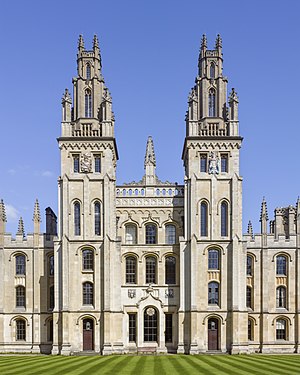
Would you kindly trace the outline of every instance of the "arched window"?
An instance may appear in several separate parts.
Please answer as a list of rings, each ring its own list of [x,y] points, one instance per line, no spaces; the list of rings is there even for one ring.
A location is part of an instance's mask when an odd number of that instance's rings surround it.
[[[153,307],[149,307],[145,310],[144,315],[144,341],[147,342],[157,342],[158,324],[157,314],[157,310]]]
[[[75,202],[74,207],[74,231],[75,235],[79,235],[81,234],[81,230],[80,209],[80,204],[79,202]]]
[[[215,78],[215,64],[212,62],[210,65],[210,78],[213,79]]]
[[[168,284],[176,284],[176,258],[172,256],[168,256],[165,260],[165,283]]]
[[[279,275],[287,275],[287,260],[286,256],[280,255],[276,257],[276,274]]]
[[[52,285],[49,290],[49,309],[53,310],[54,308],[54,285]]]
[[[248,319],[248,339],[249,341],[253,341],[253,321],[252,319]]]
[[[150,256],[146,258],[146,284],[155,284],[156,282],[156,258],[152,256]]]
[[[276,339],[279,340],[287,340],[287,335],[286,320],[282,319],[277,319],[276,322]]]
[[[83,305],[93,305],[93,284],[89,282],[85,282],[84,284],[83,282]]]
[[[208,269],[211,270],[219,270],[219,251],[215,249],[211,249],[209,250],[208,251]]]
[[[137,242],[137,230],[136,225],[132,224],[127,224],[125,228],[125,243],[128,244],[136,244]]]
[[[246,273],[247,271],[247,276],[253,276],[253,257],[249,255],[247,255],[247,266]]]
[[[85,117],[87,118],[91,118],[92,116],[92,95],[90,90],[86,90],[85,93]]]
[[[216,282],[210,282],[208,285],[208,304],[211,305],[218,305],[219,303],[219,284]]]
[[[50,255],[52,256],[49,256],[49,275],[52,276],[54,275],[54,255]]]
[[[176,229],[175,225],[174,225],[168,224],[170,225],[166,225],[165,230],[166,244],[170,244],[171,245],[176,243]]]
[[[127,258],[126,256],[126,283],[131,284],[136,284],[136,258],[132,256],[128,256]]]
[[[88,81],[91,77],[91,68],[89,62],[86,66],[86,79],[88,79]]]
[[[18,255],[15,257],[16,271],[16,275],[25,275],[26,271],[26,267],[25,256],[23,255]]]
[[[200,221],[200,227],[201,235],[202,237],[206,237],[208,234],[208,212],[207,203],[205,202],[201,202],[200,211],[200,216],[201,214]]]
[[[157,228],[155,224],[147,224],[146,227],[146,244],[156,244],[157,242]]]
[[[223,201],[221,204],[221,236],[224,237],[228,236],[228,206],[227,202]]]
[[[16,340],[19,341],[25,341],[26,339],[26,324],[25,320],[21,319],[17,319],[19,320],[16,320]]]
[[[283,286],[278,286],[276,290],[276,307],[279,308],[286,308],[286,288]]]
[[[216,116],[216,112],[215,107],[216,107],[215,98],[215,91],[214,89],[210,89],[209,94],[209,117],[214,117]]]
[[[25,309],[26,305],[25,288],[26,287],[21,286],[17,286],[16,289],[16,307],[24,307]]]
[[[86,249],[82,251],[82,269],[85,270],[93,270],[94,268],[94,253],[93,251],[89,249]]]
[[[249,286],[247,286],[246,289],[246,305],[248,308],[252,308],[252,288]]]
[[[95,231],[95,235],[98,235],[98,237],[101,233],[101,209],[99,201],[94,204],[94,209]]]

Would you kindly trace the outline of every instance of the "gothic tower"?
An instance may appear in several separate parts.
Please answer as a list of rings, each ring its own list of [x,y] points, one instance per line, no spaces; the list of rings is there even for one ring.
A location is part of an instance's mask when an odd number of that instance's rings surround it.
[[[58,140],[61,157],[61,175],[59,179],[59,228],[58,239],[55,246],[55,263],[57,267],[55,274],[55,285],[54,334],[53,353],[65,354],[89,350],[106,354],[122,348],[121,306],[120,289],[112,286],[120,284],[119,256],[120,250],[116,235],[115,194],[116,164],[118,157],[114,133],[114,115],[112,111],[112,99],[103,79],[101,59],[97,36],[94,37],[92,50],[85,50],[83,36],[79,36],[77,63],[77,76],[73,80],[73,104],[70,93],[66,89],[62,99],[62,122],[61,135]]]
[[[247,315],[245,303],[245,256],[242,244],[242,179],[239,174],[239,152],[242,140],[239,134],[238,109],[238,100],[236,92],[232,89],[227,103],[227,79],[223,74],[222,40],[218,34],[214,50],[207,49],[207,42],[205,34],[202,39],[198,63],[199,70],[188,100],[188,111],[186,117],[186,135],[183,152],[185,175],[185,242],[181,242],[181,270],[185,280],[181,285],[181,301],[180,312],[183,325],[180,350],[197,353],[209,350],[220,350],[235,353],[246,351],[247,345]]]

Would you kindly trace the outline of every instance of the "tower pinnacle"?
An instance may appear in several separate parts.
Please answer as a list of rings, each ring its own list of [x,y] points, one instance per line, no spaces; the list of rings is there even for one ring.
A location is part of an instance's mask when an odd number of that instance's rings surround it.
[[[84,42],[83,37],[80,33],[78,43],[78,50],[80,51],[84,50]]]
[[[146,180],[146,185],[151,185],[155,184],[156,180],[156,175],[155,171],[156,167],[156,163],[153,140],[151,136],[149,136],[147,142],[144,164]]]
[[[22,235],[24,239],[25,235],[24,224],[22,217],[20,217],[18,225],[17,235]]]

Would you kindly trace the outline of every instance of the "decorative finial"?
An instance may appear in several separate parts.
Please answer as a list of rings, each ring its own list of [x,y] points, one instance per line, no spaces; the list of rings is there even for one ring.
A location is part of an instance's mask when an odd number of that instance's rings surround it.
[[[153,141],[151,136],[149,136],[147,141],[146,152],[145,157],[144,166],[146,169],[146,165],[151,165],[156,166],[156,161],[155,157],[154,146]]]
[[[84,42],[83,37],[80,33],[78,43],[78,49],[82,49],[83,51],[84,47]]]
[[[39,222],[39,223],[41,222],[40,209],[38,199],[36,199],[34,207],[33,221],[35,222]]]
[[[195,101],[197,100],[197,95],[195,87],[193,87],[190,92],[188,98],[188,102]]]
[[[201,41],[201,49],[206,49],[207,47],[207,41],[206,34],[203,34]]]
[[[25,235],[24,224],[22,217],[20,217],[18,225],[18,228],[17,235],[22,235],[24,239]]]
[[[238,98],[237,93],[233,87],[229,95],[229,102],[236,101],[234,102],[239,102]]]
[[[266,204],[265,196],[264,198],[263,196],[262,206],[261,204],[261,209],[260,222],[264,221],[262,220],[268,221],[267,202]]]
[[[222,40],[220,34],[218,34],[216,39],[215,48],[217,49],[222,48]]]
[[[249,219],[248,225],[247,232],[251,237],[252,239],[253,237],[253,230],[252,223]]]
[[[93,48],[99,48],[99,42],[96,34],[95,33],[93,40]]]
[[[72,103],[72,101],[70,93],[68,89],[69,88],[66,88],[64,93],[63,94],[62,98],[62,102],[67,102]]]
[[[2,222],[6,222],[7,221],[6,214],[5,205],[3,199],[1,199],[0,204],[0,219]]]

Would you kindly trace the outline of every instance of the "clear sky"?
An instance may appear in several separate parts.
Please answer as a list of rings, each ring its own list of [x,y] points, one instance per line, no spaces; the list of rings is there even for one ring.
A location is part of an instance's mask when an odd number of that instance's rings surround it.
[[[72,77],[76,75],[76,59],[78,35],[83,34],[86,48],[91,48],[93,35],[98,34],[102,54],[103,76],[112,96],[116,121],[115,130],[120,160],[117,167],[118,184],[140,179],[143,174],[143,162],[147,137],[153,135],[157,164],[157,173],[160,179],[183,183],[183,170],[181,156],[185,133],[185,116],[188,94],[197,73],[197,59],[202,34],[207,33],[209,48],[213,48],[216,35],[220,33],[223,40],[224,73],[229,79],[228,88],[235,87],[239,97],[240,131],[244,139],[241,155],[241,174],[243,178],[243,225],[245,231],[249,218],[253,221],[255,232],[259,231],[259,216],[262,197],[266,197],[270,219],[276,206],[294,205],[300,192],[299,154],[300,62],[300,0],[235,1],[167,0],[103,0],[26,1],[1,1],[0,28],[1,58],[0,62],[1,72],[0,108],[1,114],[0,173],[0,195],[5,201],[8,219],[7,230],[15,234],[19,216],[24,217],[26,233],[33,230],[32,218],[34,202],[38,197],[43,217],[43,231],[45,226],[44,211],[48,205],[57,213],[57,178],[60,174],[59,155],[56,139],[60,134],[61,98],[65,87],[72,88]]]

